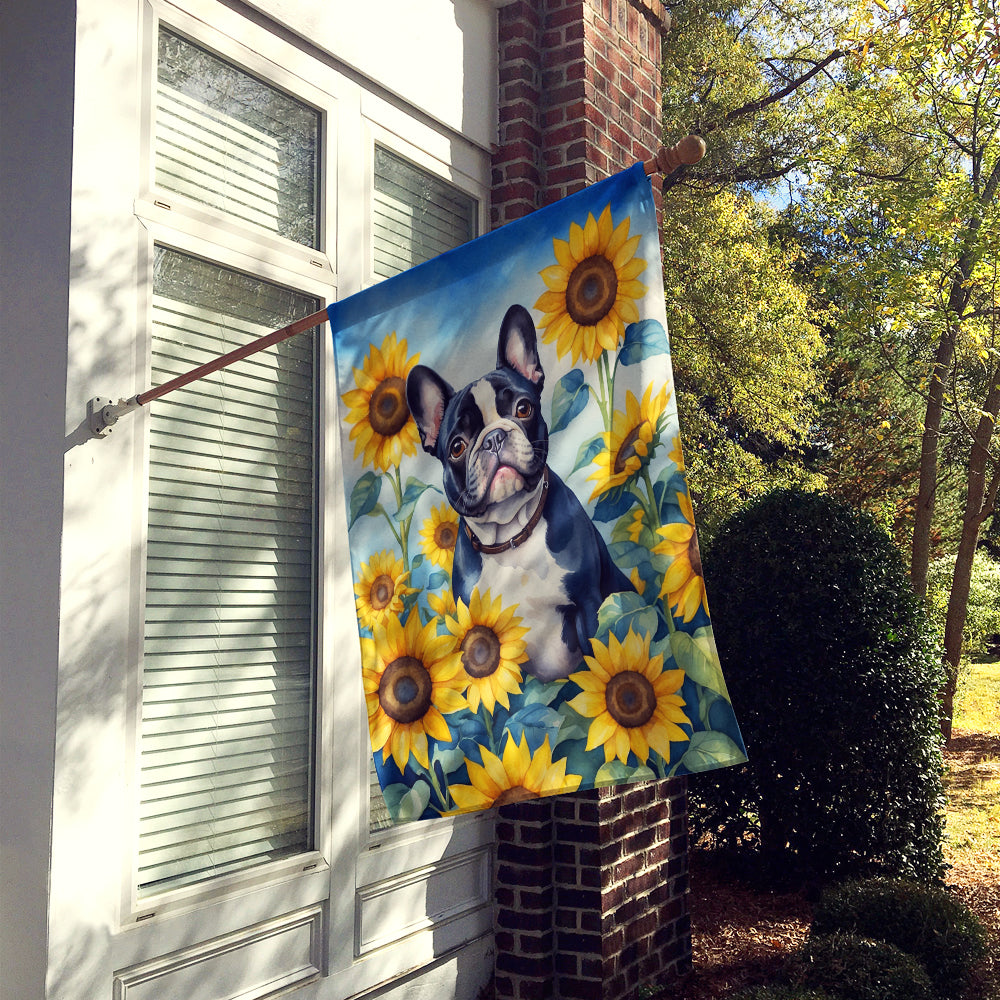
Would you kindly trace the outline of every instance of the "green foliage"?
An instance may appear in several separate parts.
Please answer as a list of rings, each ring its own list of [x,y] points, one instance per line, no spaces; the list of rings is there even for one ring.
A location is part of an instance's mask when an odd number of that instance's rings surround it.
[[[931,880],[942,875],[943,795],[937,697],[942,673],[934,640],[892,541],[872,520],[831,497],[779,489],[738,513],[721,529],[705,556],[705,571],[719,652],[750,759],[749,764],[690,785],[695,835],[710,833],[724,846],[743,850],[764,870],[813,877],[888,874]]]
[[[960,998],[972,968],[987,954],[986,937],[983,926],[967,907],[943,888],[926,886],[902,879],[874,879],[827,888],[815,910],[812,935],[821,935],[847,932],[893,944],[922,963],[940,997]]]
[[[671,250],[664,263],[667,311],[689,483],[698,500],[699,526],[706,536],[747,497],[758,495],[775,482],[790,484],[803,481],[802,452],[815,417],[815,402],[821,383],[824,346],[792,267],[794,255],[770,234],[773,212],[749,198],[723,193],[711,197],[678,192],[664,221],[663,242]]]
[[[832,934],[810,938],[793,967],[793,980],[802,986],[823,988],[841,1000],[933,1000],[934,994],[928,974],[919,961],[891,944],[850,934]]]
[[[989,555],[985,550],[979,549],[974,560],[963,640],[963,655],[974,656],[986,652],[989,637],[1000,633],[1000,563]],[[928,599],[932,620],[939,622],[943,631],[955,561],[953,557],[942,557],[931,564],[928,576]]]
[[[805,988],[779,984],[754,987],[741,991],[733,997],[733,1000],[839,1000],[822,989]]]

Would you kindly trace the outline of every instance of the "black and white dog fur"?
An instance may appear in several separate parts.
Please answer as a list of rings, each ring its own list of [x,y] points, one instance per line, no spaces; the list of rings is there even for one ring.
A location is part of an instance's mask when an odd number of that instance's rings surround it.
[[[605,543],[574,493],[547,467],[548,429],[540,409],[544,379],[533,320],[524,306],[514,305],[507,312],[500,328],[496,369],[456,391],[434,370],[417,364],[407,378],[407,399],[425,450],[441,461],[445,495],[461,518],[452,577],[454,597],[468,603],[473,590],[516,603],[528,632],[526,639],[529,660],[521,667],[544,682],[565,677],[581,666],[583,654],[591,652],[590,639],[596,632],[598,608],[610,593],[635,589],[611,559]]]

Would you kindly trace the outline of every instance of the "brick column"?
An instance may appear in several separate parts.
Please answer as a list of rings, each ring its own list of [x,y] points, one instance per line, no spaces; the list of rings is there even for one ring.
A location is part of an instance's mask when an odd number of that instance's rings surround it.
[[[687,972],[692,957],[687,902],[687,804],[685,779],[673,779],[501,807],[497,821],[496,916],[496,997],[515,1000],[624,1000],[640,985]],[[661,0],[515,0],[499,9],[499,136],[493,160],[492,224],[496,228],[654,154],[660,143],[660,51],[669,18]]]
[[[660,144],[660,79],[661,41],[670,21],[662,0],[514,0],[498,10],[499,46],[499,135],[493,162],[492,224],[494,228],[653,155]]]

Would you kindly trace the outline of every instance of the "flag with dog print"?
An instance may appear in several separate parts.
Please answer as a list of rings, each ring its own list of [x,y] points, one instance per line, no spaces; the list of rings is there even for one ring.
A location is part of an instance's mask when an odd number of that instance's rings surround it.
[[[701,771],[743,762],[746,754],[717,656],[686,479],[667,335],[656,216],[650,184],[641,164],[330,307],[336,363],[341,451],[364,694],[375,766],[389,813],[395,822],[477,810],[523,799]]]

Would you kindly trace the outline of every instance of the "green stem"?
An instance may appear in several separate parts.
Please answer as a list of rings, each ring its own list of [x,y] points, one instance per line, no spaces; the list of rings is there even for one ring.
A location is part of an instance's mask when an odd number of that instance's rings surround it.
[[[607,356],[606,352],[601,354],[598,360],[598,372],[600,388],[599,404],[602,414],[605,430],[610,434],[611,428],[611,416],[613,401],[609,393],[609,377]]]
[[[441,806],[440,812],[448,809],[450,800],[450,796],[443,790],[438,780],[433,761],[430,761],[430,766],[425,772],[429,780],[432,790]]]
[[[489,745],[488,749],[495,755],[499,756],[497,746],[493,732],[493,718],[486,708],[484,703],[481,700],[480,704],[478,714],[482,719],[486,732]]]

